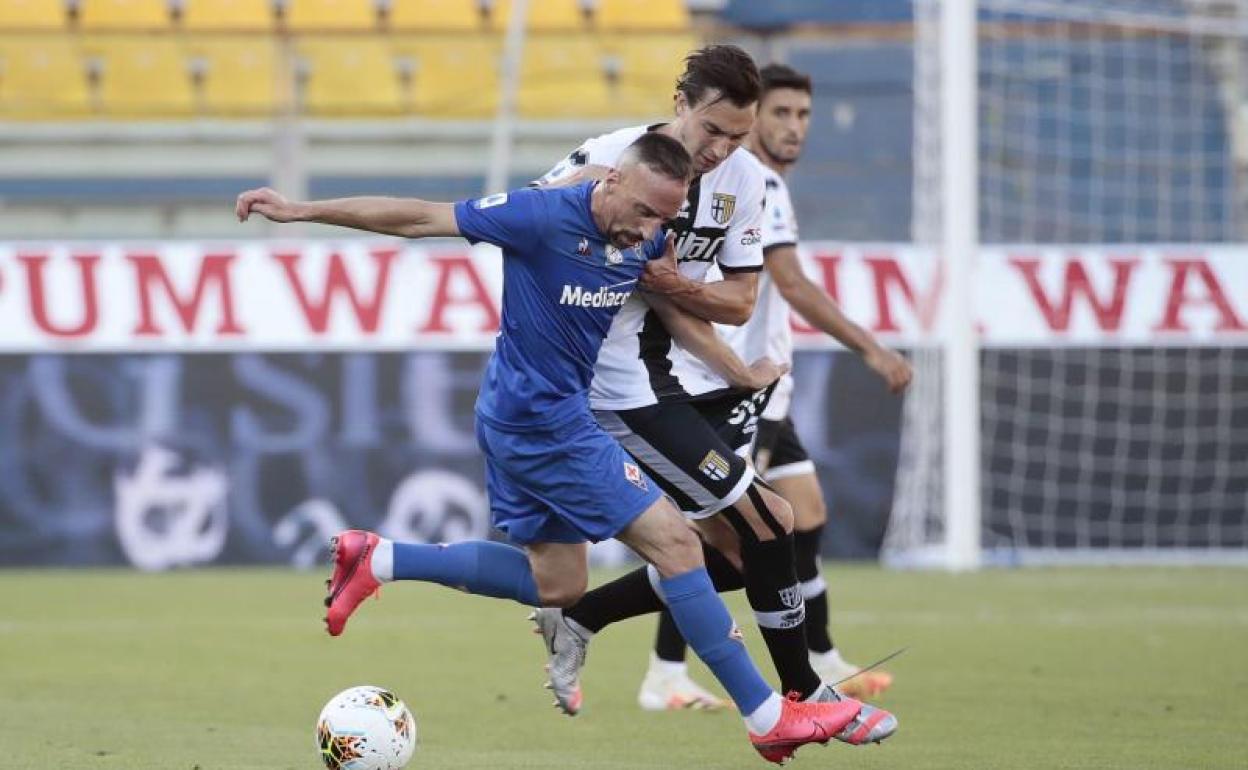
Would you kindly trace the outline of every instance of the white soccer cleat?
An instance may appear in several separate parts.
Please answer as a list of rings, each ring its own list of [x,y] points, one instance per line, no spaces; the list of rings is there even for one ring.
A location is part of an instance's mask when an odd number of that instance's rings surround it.
[[[840,682],[836,686],[839,691],[848,696],[860,700],[867,700],[878,696],[893,684],[893,677],[889,672],[878,670],[862,671],[859,667],[844,660],[838,650],[834,649],[824,653],[810,652],[810,661],[813,669],[824,682]]]
[[[542,635],[549,657],[546,667],[549,679],[545,686],[552,691],[556,699],[555,706],[570,716],[576,715],[582,707],[582,693],[579,681],[579,672],[584,666],[587,654],[588,641],[569,625],[558,608],[537,608],[529,617],[536,625],[535,632]]]
[[[638,703],[642,709],[649,711],[683,710],[716,711],[726,707],[727,703],[699,685],[690,678],[684,665],[661,663],[651,654],[651,663],[638,693]]]

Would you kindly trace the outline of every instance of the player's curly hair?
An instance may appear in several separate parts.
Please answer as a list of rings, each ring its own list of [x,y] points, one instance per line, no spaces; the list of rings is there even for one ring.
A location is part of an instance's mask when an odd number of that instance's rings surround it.
[[[677,81],[676,89],[684,94],[690,106],[696,106],[709,96],[715,101],[726,99],[736,107],[746,107],[759,101],[762,89],[760,75],[752,57],[742,49],[734,45],[708,45],[689,54],[685,59],[686,69]]]

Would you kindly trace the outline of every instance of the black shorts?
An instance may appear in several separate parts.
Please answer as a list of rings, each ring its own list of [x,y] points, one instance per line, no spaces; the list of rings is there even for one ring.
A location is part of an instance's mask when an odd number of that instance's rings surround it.
[[[797,434],[791,418],[787,417],[780,421],[764,420],[759,421],[753,455],[753,459],[759,473],[765,480],[770,481],[815,472],[815,468]]]
[[[741,497],[756,476],[746,460],[761,413],[773,388],[753,393],[736,392],[699,401],[664,403],[628,410],[594,412],[599,424],[620,443],[690,518],[702,518],[715,514]]]

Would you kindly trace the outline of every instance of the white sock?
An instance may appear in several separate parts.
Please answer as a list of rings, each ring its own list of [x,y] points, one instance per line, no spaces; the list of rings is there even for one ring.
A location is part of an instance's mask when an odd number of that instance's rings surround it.
[[[684,661],[670,661],[660,658],[651,650],[650,657],[650,671],[666,676],[680,675],[687,673],[687,663]]]
[[[371,567],[374,578],[380,582],[393,582],[393,543],[390,539],[381,538],[374,549],[371,559]]]
[[[744,717],[747,728],[752,734],[762,736],[771,731],[779,722],[782,711],[782,701],[779,695],[773,692],[761,705],[752,712]]]
[[[810,659],[815,666],[830,666],[849,667],[849,664],[845,662],[836,647],[826,652],[810,652]]]

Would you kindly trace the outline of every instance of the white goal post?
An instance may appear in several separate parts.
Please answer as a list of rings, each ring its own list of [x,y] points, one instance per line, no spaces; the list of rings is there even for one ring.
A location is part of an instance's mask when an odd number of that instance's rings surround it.
[[[882,558],[890,565],[973,569],[983,564],[1248,563],[1248,343],[1242,285],[1216,286],[1205,271],[1188,275],[1175,254],[1213,254],[1239,283],[1248,260],[1248,3],[1242,0],[915,0],[914,240],[941,255],[944,286],[939,322],[930,340],[913,351],[917,379],[905,406],[896,493]],[[983,259],[1045,250],[1091,253],[1103,263],[1129,272],[1139,260],[1171,270],[1173,296],[1220,316],[1217,335],[1182,334],[1164,324],[1147,325],[1140,334],[1020,344],[982,336],[977,325],[993,312],[994,287],[985,285]],[[1118,296],[1103,274],[1091,272],[1091,293],[1130,316],[1136,295]]]

